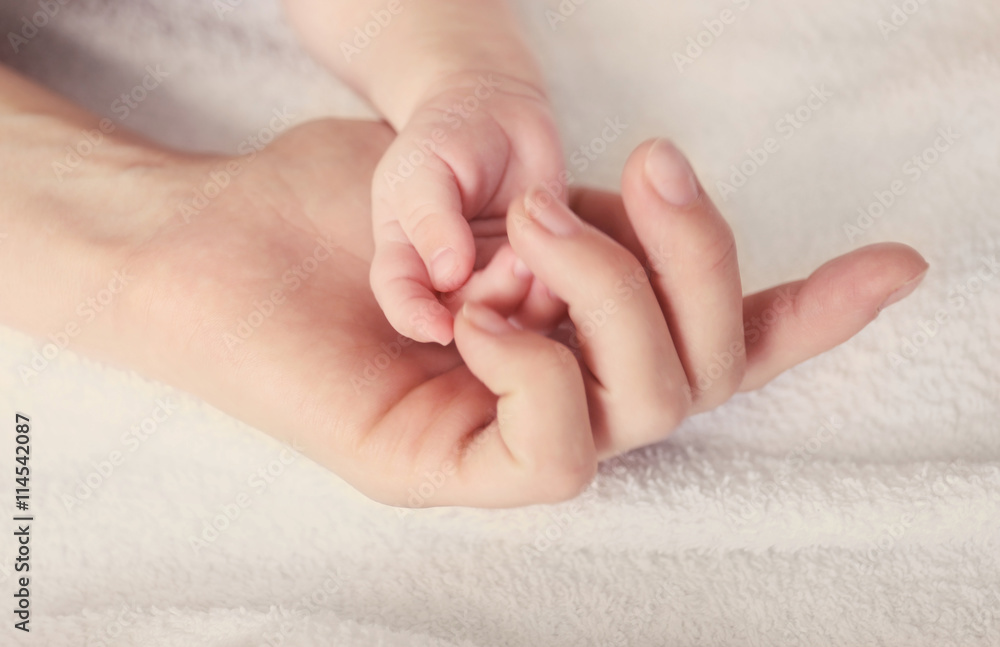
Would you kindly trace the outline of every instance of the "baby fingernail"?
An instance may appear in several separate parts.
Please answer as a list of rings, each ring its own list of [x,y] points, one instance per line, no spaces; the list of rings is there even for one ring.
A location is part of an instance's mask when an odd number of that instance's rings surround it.
[[[451,316],[441,304],[433,302],[410,315],[409,324],[416,334],[411,336],[414,340],[422,342],[434,342],[446,346],[450,343],[450,322]]]
[[[926,267],[922,272],[907,281],[891,293],[879,307],[876,312],[880,312],[886,308],[900,301],[911,294],[918,286],[926,275],[927,271]]]
[[[524,208],[528,217],[552,234],[558,236],[568,236],[582,230],[582,223],[577,217],[566,205],[546,191],[536,188],[530,192],[525,199]]]
[[[693,170],[685,157],[671,141],[664,139],[657,139],[649,149],[645,163],[645,172],[648,180],[664,201],[675,206],[684,207],[695,201],[699,195],[699,189]]]
[[[446,330],[437,329],[439,330],[434,330],[428,331],[428,335],[432,341],[443,346],[448,346],[451,342],[451,337]]]
[[[463,306],[462,311],[465,317],[476,327],[487,332],[498,335],[507,333],[516,330],[511,323],[496,312],[488,307],[470,302],[466,302]]]
[[[431,265],[432,277],[436,287],[441,288],[445,285],[455,272],[458,264],[458,260],[455,251],[450,248],[446,247],[438,250],[432,259]]]

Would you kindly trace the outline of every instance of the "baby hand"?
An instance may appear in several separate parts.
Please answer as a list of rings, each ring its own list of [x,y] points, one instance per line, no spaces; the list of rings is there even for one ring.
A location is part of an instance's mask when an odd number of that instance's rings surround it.
[[[372,290],[389,323],[400,333],[418,341],[449,344],[453,337],[453,315],[440,303],[438,293],[455,291],[465,283],[474,269],[484,266],[498,247],[506,241],[505,215],[512,200],[538,182],[554,188],[565,199],[565,178],[560,144],[546,96],[537,88],[507,76],[486,72],[452,75],[421,103],[379,163],[374,176],[372,210],[376,250],[370,276]]]

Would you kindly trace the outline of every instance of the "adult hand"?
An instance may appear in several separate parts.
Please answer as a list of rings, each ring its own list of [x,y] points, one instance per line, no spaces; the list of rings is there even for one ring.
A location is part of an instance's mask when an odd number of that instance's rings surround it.
[[[582,331],[593,306],[617,298],[618,310],[583,339],[580,362],[565,346],[534,332],[512,329],[489,311],[470,304],[457,319],[457,347],[410,343],[389,325],[371,292],[367,278],[374,249],[369,221],[368,179],[393,136],[380,124],[326,120],[296,128],[253,159],[187,156],[135,142],[109,141],[59,186],[34,168],[79,136],[79,123],[65,128],[51,118],[33,120],[2,118],[5,141],[36,141],[25,164],[12,170],[9,196],[1,206],[11,236],[25,241],[44,226],[48,257],[30,245],[13,246],[2,267],[18,288],[0,310],[5,322],[42,337],[73,321],[76,306],[102,289],[117,272],[128,280],[111,303],[73,339],[72,348],[111,360],[180,387],[302,450],[376,500],[402,505],[507,506],[559,500],[575,495],[591,478],[598,458],[664,437],[690,409],[684,383],[716,350],[740,335],[735,259],[723,239],[726,232],[703,196],[684,209],[666,206],[644,174],[645,147],[637,152],[624,172],[625,209],[618,196],[582,190],[572,202],[587,226],[566,213],[512,211],[507,222],[513,244],[532,272],[569,304],[569,316]],[[921,272],[925,264],[909,247],[886,245],[863,249],[827,264],[806,281],[788,285],[789,305],[747,345],[746,372],[734,368],[694,395],[696,409],[716,404],[737,387],[755,388],[778,372],[851,336],[873,318],[886,296]],[[483,281],[510,263],[504,285],[531,284],[507,254],[497,254]],[[664,270],[646,284],[638,273],[661,241],[668,241]],[[778,294],[770,291],[744,299],[744,318],[761,314]],[[618,276],[639,279],[630,298],[616,292]],[[229,181],[221,193],[205,190],[226,173]],[[29,310],[17,294],[36,294]]]

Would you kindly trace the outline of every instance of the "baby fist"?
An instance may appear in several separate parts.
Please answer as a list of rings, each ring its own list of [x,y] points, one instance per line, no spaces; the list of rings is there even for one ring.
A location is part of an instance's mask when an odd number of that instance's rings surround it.
[[[539,182],[555,188],[561,199],[565,199],[566,181],[559,140],[546,96],[536,87],[506,76],[486,72],[452,75],[418,107],[378,165],[373,181],[372,214],[376,250],[370,275],[373,292],[387,318],[397,331],[417,341],[449,344],[453,337],[453,317],[440,302],[438,293],[454,291],[464,285],[474,269],[485,266],[491,253],[506,241],[505,216],[511,200]]]

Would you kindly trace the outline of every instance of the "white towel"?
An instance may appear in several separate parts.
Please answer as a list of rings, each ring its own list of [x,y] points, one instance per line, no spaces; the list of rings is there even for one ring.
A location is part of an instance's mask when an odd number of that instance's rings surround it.
[[[1000,4],[969,0],[707,0],[699,1],[523,0],[519,7],[548,73],[576,181],[613,187],[632,147],[650,136],[672,136],[687,153],[736,231],[747,291],[802,276],[827,259],[867,243],[894,239],[917,247],[932,264],[924,285],[847,344],[712,412],[689,420],[666,442],[606,463],[591,488],[575,502],[507,511],[438,509],[404,512],[371,502],[305,458],[282,465],[282,445],[181,392],[64,351],[28,385],[16,373],[41,343],[11,330],[0,330],[0,412],[26,411],[34,420],[32,634],[17,632],[6,610],[1,645],[833,645],[1000,645],[1000,279],[997,275],[1000,189]],[[285,107],[300,121],[323,115],[365,116],[369,110],[303,53],[271,0],[14,1],[0,9],[4,30],[23,28],[21,18],[57,5],[56,16],[7,61],[98,112],[117,118],[112,102],[156,64],[169,75],[123,122],[162,141],[187,148],[229,150]],[[9,604],[15,588],[13,521],[0,528],[0,590]],[[599,136],[607,118],[628,126],[594,161],[575,152]],[[0,477],[0,500],[8,510],[15,486],[8,467]],[[123,434],[145,423],[148,437],[126,443]],[[158,407],[172,411],[163,423],[143,422]],[[269,484],[254,475],[268,466],[281,473]],[[110,473],[105,463],[115,450],[124,458]],[[14,446],[4,426],[2,453]],[[766,162],[759,150],[773,138]],[[252,504],[233,506],[241,492]]]

